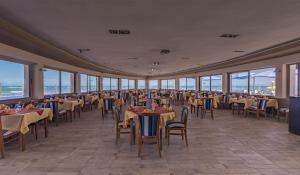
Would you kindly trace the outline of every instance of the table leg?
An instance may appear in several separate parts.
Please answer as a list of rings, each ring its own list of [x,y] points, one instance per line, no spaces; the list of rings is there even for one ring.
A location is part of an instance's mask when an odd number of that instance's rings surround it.
[[[20,150],[23,151],[26,149],[26,142],[25,138],[26,140],[25,134],[20,133],[19,136],[19,140]]]
[[[46,139],[48,136],[48,118],[45,118],[44,121],[45,137]]]
[[[160,128],[160,137],[159,135],[160,139],[159,137],[160,143],[160,150],[162,150],[162,128]]]

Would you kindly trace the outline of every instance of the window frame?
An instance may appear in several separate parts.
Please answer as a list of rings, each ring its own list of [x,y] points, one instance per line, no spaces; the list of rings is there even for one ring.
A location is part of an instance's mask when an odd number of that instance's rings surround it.
[[[157,79],[152,79],[154,80],[148,80],[148,89],[150,89],[150,82],[151,81],[156,81],[157,83],[157,87],[155,89],[151,89],[152,90],[158,90],[159,88],[159,80]]]
[[[137,82],[137,88],[135,89],[146,89],[146,80],[144,80],[138,79]],[[143,83],[144,87],[143,85],[144,88],[141,88],[139,87],[140,83],[138,82],[143,81]]]
[[[32,65],[33,63],[17,59],[4,56],[1,56],[0,62],[1,61],[11,62],[11,63],[23,65],[24,73],[23,81],[24,79],[23,92],[23,96],[7,97],[9,98],[0,99],[1,103],[3,101],[7,101],[20,99],[24,99],[28,98],[32,96],[32,85],[31,80],[33,73],[32,69]]]
[[[194,91],[198,88],[196,87],[197,85],[197,77],[182,77],[184,78],[179,78],[179,90],[183,90],[188,91],[186,90],[190,91]],[[190,89],[186,88],[188,87],[188,79],[194,79],[195,83],[194,84],[194,89]],[[185,84],[186,82],[185,87],[184,89],[180,89],[181,85],[180,84],[180,79],[185,79]]]
[[[201,78],[205,77],[209,77],[209,92],[218,92],[220,91],[212,91],[212,77],[215,76],[220,76],[222,77],[221,81],[222,83],[221,87],[221,91],[220,92],[223,92],[223,74],[211,74],[213,75],[209,75],[201,76],[199,78],[199,86],[201,91],[204,91],[202,87],[202,83]],[[206,89],[205,91],[207,91]]]
[[[228,85],[229,93],[235,93],[246,94],[250,95],[250,80],[251,76],[250,72],[252,71],[266,69],[274,68],[276,73],[277,68],[275,67],[269,66],[271,67],[264,67],[252,69],[244,70],[237,71],[231,72],[228,73]],[[231,78],[231,74],[238,73],[244,73],[242,72],[247,72],[248,78],[247,87],[248,85],[247,91],[249,92],[245,93],[237,92],[232,92],[231,87],[232,87]],[[251,95],[258,96],[269,96],[273,97],[276,96],[276,91],[275,89],[275,94],[273,95],[268,95],[262,94],[264,95],[258,94],[253,94]],[[275,72],[275,88],[276,86],[276,76],[277,76]]]
[[[120,90],[119,85],[119,79],[118,78],[110,77],[102,77],[102,90],[105,91],[109,91]],[[108,90],[104,90],[104,87],[103,89],[104,85],[103,80],[105,79],[109,79],[109,89]],[[116,79],[117,86],[116,84],[117,88],[116,89],[112,89],[111,83],[113,78],[115,81]]]
[[[59,72],[59,93],[57,94],[45,94],[44,83],[45,79],[44,78],[44,73],[43,76],[43,94],[44,96],[59,95],[70,94],[75,93],[75,86],[76,88],[75,83],[76,83],[75,80],[75,72],[70,71],[66,70],[60,69],[50,67],[46,67],[46,66],[42,69],[47,69],[57,71]],[[72,83],[73,87],[71,88],[73,91],[74,92],[65,93],[61,93],[62,91],[62,84],[61,80],[62,82],[61,73],[64,72],[68,73],[73,74],[73,81]]]
[[[160,89],[164,89],[162,87],[162,81],[166,81],[166,84],[167,88],[163,90],[172,90],[176,89],[176,79],[165,79],[161,79],[160,82]],[[174,88],[169,88],[169,81],[172,80],[173,81],[174,80],[175,86]]]

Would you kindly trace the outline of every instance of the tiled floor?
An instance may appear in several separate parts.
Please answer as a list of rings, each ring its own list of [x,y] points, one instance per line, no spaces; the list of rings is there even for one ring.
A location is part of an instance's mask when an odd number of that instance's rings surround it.
[[[76,119],[73,123],[62,123],[57,127],[51,125],[49,138],[45,139],[41,137],[38,141],[30,140],[29,139],[26,152],[20,152],[15,145],[8,145],[6,152],[6,158],[0,161],[0,175],[7,175],[15,174],[26,175],[105,175],[124,174],[129,175],[134,174],[159,175],[218,174],[272,175],[284,175],[291,174],[296,175],[300,174],[300,136],[296,136],[288,133],[286,123],[274,121],[232,116],[230,111],[223,111],[217,110],[215,116],[214,122],[208,117],[202,120],[193,116],[189,118],[188,135],[190,145],[187,148],[180,137],[173,136],[171,139],[171,146],[164,145],[162,158],[159,158],[153,145],[147,145],[144,150],[142,158],[137,158],[137,146],[130,146],[129,141],[129,136],[123,135],[118,145],[115,145],[115,134],[113,122],[112,118],[107,118],[103,121],[95,111],[83,113],[80,119]]]

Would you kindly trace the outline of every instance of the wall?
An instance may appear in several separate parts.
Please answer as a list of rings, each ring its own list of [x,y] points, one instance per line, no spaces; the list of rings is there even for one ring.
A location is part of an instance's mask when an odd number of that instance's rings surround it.
[[[42,69],[46,66],[73,72],[76,72],[75,76],[76,84],[76,91],[78,94],[80,89],[79,78],[79,73],[83,73],[98,76],[107,77],[122,78],[135,79],[139,79],[141,78],[133,77],[118,76],[116,75],[108,74],[81,68],[60,62],[47,58],[16,48],[0,43],[0,59],[3,58],[8,58],[17,59],[22,62],[22,61],[30,63],[33,63],[33,76],[32,74],[33,81],[32,88],[33,92],[32,96],[35,98],[42,98],[43,96],[43,76]]]
[[[223,74],[223,90],[228,93],[228,73],[231,72],[241,71],[260,68],[270,67],[274,67],[277,69],[276,74],[276,97],[280,97],[283,98],[287,97],[287,88],[289,87],[287,84],[287,65],[295,63],[300,62],[300,54],[293,54],[295,55],[284,56],[279,58],[275,58],[271,60],[260,61],[242,65],[209,71],[199,72],[192,74],[185,74],[187,75],[160,77],[159,79],[176,79],[176,88],[180,87],[179,86],[178,79],[182,77],[196,77],[209,75],[216,74]],[[4,44],[0,44],[0,56],[6,57],[15,58],[29,62],[35,63],[33,72],[33,97],[41,98],[43,95],[43,77],[41,70],[45,65],[56,68],[70,71],[74,72],[78,72],[75,78],[77,81],[76,88],[78,93],[79,87],[79,73],[84,73],[98,76],[120,78],[137,79],[141,78],[120,76],[102,73],[95,71],[90,70],[77,67],[63,63],[50,59],[34,54],[12,47]],[[196,86],[199,90],[199,81],[197,77]],[[146,86],[148,86],[148,82],[146,80]],[[159,78],[148,78],[151,79],[157,79]]]

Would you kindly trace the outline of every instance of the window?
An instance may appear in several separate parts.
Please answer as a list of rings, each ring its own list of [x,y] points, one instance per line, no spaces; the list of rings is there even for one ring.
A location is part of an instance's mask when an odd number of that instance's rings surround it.
[[[129,86],[129,89],[135,89],[135,80],[129,80],[129,84],[128,82]]]
[[[244,93],[248,93],[248,83],[249,77],[248,73],[250,72],[241,72],[237,73],[231,73],[230,76],[230,92]]]
[[[161,89],[175,89],[175,79],[171,79],[169,80],[161,80]]]
[[[222,92],[223,90],[223,85],[222,87],[223,83],[223,76],[221,75],[215,75],[211,76],[211,91]]]
[[[145,89],[146,85],[145,87],[145,80],[137,80],[138,82],[137,81],[138,85],[137,84],[138,88],[139,89]]]
[[[80,74],[80,92],[88,92],[88,75],[86,74]]]
[[[222,92],[222,80],[223,76],[221,75],[211,75],[213,76],[208,76],[200,77],[200,86],[202,91],[215,91]]]
[[[175,85],[175,79],[171,79],[169,80],[168,81],[168,89],[175,89],[176,88]]]
[[[58,70],[46,69],[45,68],[43,76],[44,84],[44,95],[59,94],[60,94],[60,74]]]
[[[94,76],[88,76],[88,80],[89,84],[88,82],[88,88],[90,92],[97,91],[98,89],[98,77]]]
[[[298,88],[299,86],[299,64],[289,65],[289,70],[290,74],[289,79],[290,88],[289,93],[290,96],[299,96],[300,93],[299,92],[300,89]]]
[[[114,90],[118,90],[118,79],[112,78],[111,79],[111,88],[109,89]]]
[[[187,78],[187,84],[186,89],[189,90],[196,90],[196,79],[194,78]]]
[[[126,91],[129,87],[128,82],[129,84],[128,79],[121,79],[121,88],[122,90],[126,89]]]
[[[17,98],[28,97],[29,95],[29,89],[28,82],[29,78],[28,65],[21,64],[8,61],[0,60],[0,100],[3,100]]]
[[[179,90],[186,90],[186,78],[180,78],[179,81]]]
[[[196,90],[196,79],[194,78],[180,78],[179,81],[179,89],[182,90]]]
[[[103,78],[102,80],[103,90],[118,90],[118,79],[112,78]]]
[[[203,76],[205,77],[200,77],[200,79],[201,85],[200,83],[201,87],[201,90],[204,91],[210,91],[211,85],[211,79],[210,78],[212,77],[208,76]]]
[[[45,68],[43,73],[44,95],[62,94],[67,93],[73,93],[74,91],[74,73],[73,73],[57,70]]]
[[[168,89],[168,80],[161,80],[161,89]]]
[[[74,91],[74,75],[73,73],[61,71],[61,91],[62,95],[64,93],[73,93]]]
[[[149,89],[158,89],[158,80],[149,80]]]
[[[103,90],[110,90],[110,78],[103,78],[102,80]]]
[[[264,69],[251,70],[250,73],[250,94],[253,95],[269,95],[274,96],[275,94],[275,79],[276,75],[275,68],[266,68]]]

